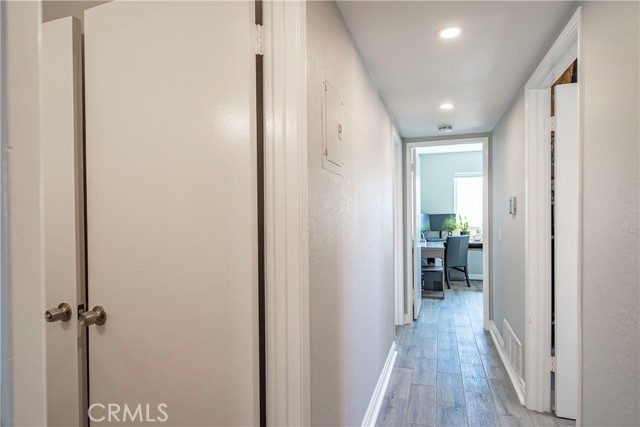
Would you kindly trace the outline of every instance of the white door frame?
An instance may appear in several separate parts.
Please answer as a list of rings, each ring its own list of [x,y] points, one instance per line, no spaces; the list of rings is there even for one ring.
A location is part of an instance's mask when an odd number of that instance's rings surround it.
[[[404,282],[402,292],[403,308],[403,324],[408,324],[414,321],[413,310],[414,312],[414,288],[413,284],[414,276],[414,256],[413,252],[414,242],[414,231],[412,225],[415,222],[414,209],[412,173],[413,165],[411,151],[407,148],[405,143],[404,168],[404,204],[403,206],[404,214]]]
[[[263,6],[264,22],[262,35],[265,53],[264,81],[265,127],[265,206],[267,345],[267,425],[306,425],[310,424],[309,362],[308,246],[306,68],[306,2],[276,2],[264,1]],[[41,425],[46,418],[46,388],[44,384],[44,300],[40,253],[18,239],[2,247],[2,330],[7,329],[6,316],[11,314],[13,331],[10,337],[3,333],[1,361],[2,391],[1,397],[2,421],[6,424],[24,423]],[[15,65],[9,70],[13,83],[19,83],[15,93],[26,93],[26,98],[18,96],[3,98],[2,110],[18,112],[27,102],[31,116],[16,116],[15,131],[2,136],[2,161],[7,145],[20,148],[11,159],[7,159],[9,176],[32,192],[24,202],[15,194],[2,209],[2,220],[11,236],[25,236],[25,230],[30,230],[26,238],[36,249],[42,240],[40,195],[39,143],[30,144],[32,135],[36,142],[42,112],[37,107],[39,87],[36,80],[38,65],[30,63],[37,55],[25,57],[24,51],[37,53],[40,48],[40,2],[19,3],[10,7],[28,25],[12,27],[23,37],[7,38],[8,46],[2,49],[0,62]],[[20,289],[11,299],[5,298],[7,289]],[[7,211],[20,221],[5,222]],[[13,274],[8,278],[4,267],[11,264]],[[9,358],[23,362],[7,365]],[[5,248],[13,253],[8,263]],[[19,135],[18,129],[25,130],[28,136]],[[9,384],[19,385],[18,389],[5,387]],[[3,175],[1,185],[5,189],[6,182]],[[33,71],[24,75],[24,69]]]
[[[551,223],[550,121],[546,119],[550,114],[550,87],[580,54],[581,8],[579,6],[525,86],[525,260],[525,316],[527,327],[525,333],[525,361],[526,406],[530,409],[547,412],[551,410],[551,389],[549,359],[551,352],[551,247],[549,242]],[[579,290],[576,299],[580,332],[578,337],[579,369],[581,373],[581,291]],[[578,389],[578,425],[580,425],[581,401],[581,383]],[[580,188],[582,181],[582,159],[579,151],[579,184]],[[581,242],[577,242],[576,250],[579,254],[579,273],[581,270]],[[580,110],[579,115],[580,124],[582,115]],[[582,206],[582,193],[579,197]],[[581,289],[581,277],[578,285]]]
[[[3,414],[8,413],[8,401],[7,397],[8,385],[6,382],[10,378],[5,355],[8,354],[8,334],[4,331],[8,326],[8,314],[5,308],[7,297],[8,284],[4,274],[8,260],[7,245],[5,244],[7,213],[7,209],[6,202],[7,198],[5,156],[6,145],[5,130],[5,101],[4,84],[0,84],[0,243],[0,277],[0,337],[0,387],[0,422],[4,422]],[[0,7],[0,46],[5,46],[4,27],[4,18],[3,7]],[[4,70],[5,55],[3,51],[0,55],[0,70]],[[0,82],[6,81],[4,75],[1,75]]]
[[[308,425],[310,421],[310,391],[308,225],[307,103],[306,2],[279,2],[263,1],[265,54],[264,59],[265,173],[266,334],[267,346],[267,425]]]
[[[392,130],[393,162],[393,201],[394,207],[393,211],[394,237],[394,317],[396,326],[405,324],[404,313],[404,294],[403,290],[404,282],[404,256],[403,241],[404,236],[403,227],[403,170],[402,166],[403,162],[403,153],[402,140],[394,126]]]
[[[415,163],[416,157],[410,149],[405,151],[404,174],[405,189],[404,193],[404,227],[405,231],[404,240],[404,278],[402,299],[403,303],[403,324],[407,324],[411,323],[418,318],[422,303],[422,300],[417,300],[418,293],[414,283],[417,282],[417,268],[415,264],[418,255],[414,251],[415,239],[417,235],[415,227],[417,219],[416,214],[416,187],[415,189],[417,168]]]
[[[436,138],[412,139],[405,143],[405,192],[407,196],[405,202],[405,221],[413,220],[410,214],[411,206],[410,193],[410,177],[411,151],[416,148],[435,146],[467,144],[481,142],[483,146],[483,277],[483,325],[485,330],[490,330],[490,321],[489,317],[491,285],[490,266],[491,252],[490,248],[491,236],[491,208],[490,204],[491,188],[490,184],[491,172],[489,165],[490,151],[490,137],[484,134],[479,136],[469,135],[454,136],[447,138]],[[411,228],[407,225],[405,232],[405,262],[407,266],[405,271],[412,271],[412,258],[406,254],[411,254],[412,244]],[[405,291],[407,295],[412,288],[411,276],[405,274]]]
[[[421,202],[421,167],[420,160],[418,154],[413,150],[409,151],[411,162],[411,168],[409,172],[411,179],[409,182],[410,191],[409,195],[411,202],[410,217],[412,222],[408,225],[411,230],[413,252],[411,262],[412,269],[411,274],[413,287],[412,285],[411,297],[413,301],[412,320],[417,320],[420,314],[422,303],[421,268],[421,250],[416,250],[415,245],[415,241],[419,239],[420,232],[418,230],[420,218],[417,214],[420,210]]]

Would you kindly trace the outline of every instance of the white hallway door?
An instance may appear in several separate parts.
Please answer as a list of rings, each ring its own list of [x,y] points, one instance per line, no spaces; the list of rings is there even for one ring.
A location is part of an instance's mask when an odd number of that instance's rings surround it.
[[[78,19],[69,17],[43,24],[42,38],[43,136],[42,147],[44,255],[46,317],[47,403],[47,425],[52,426],[66,426],[81,425],[86,416],[84,412],[86,384],[84,370],[86,353],[84,329],[79,326],[77,319],[77,307],[85,302],[84,212],[82,148],[82,96],[81,25]],[[59,309],[60,304],[68,304],[67,310]]]
[[[578,352],[578,337],[580,332],[578,322],[579,286],[579,253],[575,248],[579,248],[580,216],[579,153],[578,84],[556,85],[555,181],[555,324],[555,355],[556,359],[555,380],[555,411],[557,416],[576,420],[578,409],[578,377],[579,373]]]
[[[251,23],[254,15],[254,2],[111,2],[85,12],[85,71],[88,307],[101,306],[106,312],[106,324],[89,326],[89,385],[92,424],[150,425],[257,425],[259,421],[258,305],[256,148],[255,45]]]

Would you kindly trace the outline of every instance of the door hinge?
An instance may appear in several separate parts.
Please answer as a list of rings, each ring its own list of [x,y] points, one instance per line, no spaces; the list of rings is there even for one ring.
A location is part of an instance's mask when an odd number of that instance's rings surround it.
[[[255,24],[256,31],[255,35],[256,41],[256,55],[264,56],[264,49],[263,26],[259,24]]]
[[[550,372],[555,372],[556,361],[554,356],[549,356],[545,358],[545,371]]]
[[[556,131],[556,120],[555,116],[551,116],[549,119],[549,127],[550,131]]]

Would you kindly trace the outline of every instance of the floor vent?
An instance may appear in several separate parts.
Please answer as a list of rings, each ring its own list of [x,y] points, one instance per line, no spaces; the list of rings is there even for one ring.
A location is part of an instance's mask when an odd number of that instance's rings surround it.
[[[503,346],[508,359],[519,378],[522,378],[522,345],[505,318],[503,320],[503,329],[502,334],[503,342]]]

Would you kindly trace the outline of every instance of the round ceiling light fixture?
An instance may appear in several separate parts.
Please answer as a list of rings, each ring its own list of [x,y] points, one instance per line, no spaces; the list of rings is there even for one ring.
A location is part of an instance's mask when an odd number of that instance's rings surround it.
[[[442,125],[444,126],[439,126],[438,129],[441,132],[445,133],[449,133],[453,131],[453,129],[452,125]]]
[[[453,26],[449,26],[449,27],[442,28],[442,29],[438,31],[438,36],[443,39],[451,39],[457,37],[461,34],[462,30],[460,27]]]
[[[440,109],[446,111],[446,110],[450,110],[454,108],[454,105],[450,103],[444,103],[439,106]]]

